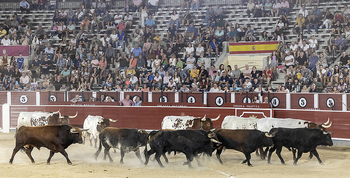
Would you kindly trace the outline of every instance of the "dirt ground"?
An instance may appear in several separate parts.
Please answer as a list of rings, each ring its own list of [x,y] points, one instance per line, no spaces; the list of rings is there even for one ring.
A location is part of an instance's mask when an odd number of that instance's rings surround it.
[[[40,150],[34,149],[32,155],[36,162],[32,164],[27,156],[23,152],[18,152],[11,166],[8,162],[15,144],[14,134],[6,134],[0,133],[0,176],[3,177],[100,177],[148,178],[159,177],[197,177],[204,178],[209,177],[226,178],[224,177],[245,178],[251,177],[268,178],[295,177],[299,178],[304,177],[308,178],[312,177],[325,178],[333,177],[337,178],[348,177],[350,172],[350,148],[338,147],[327,147],[319,148],[318,151],[324,164],[320,165],[316,158],[308,160],[308,154],[304,154],[299,161],[297,166],[292,165],[292,153],[285,149],[282,151],[282,155],[286,162],[286,165],[281,165],[277,156],[274,152],[270,166],[265,160],[261,160],[253,153],[251,162],[254,167],[249,167],[245,164],[240,163],[245,159],[242,153],[232,150],[227,150],[222,154],[223,166],[218,162],[215,155],[211,158],[201,157],[200,160],[203,166],[200,168],[194,160],[192,164],[194,168],[192,169],[182,165],[185,160],[184,154],[168,155],[169,161],[168,165],[161,159],[166,168],[160,168],[156,161],[152,161],[146,166],[142,165],[133,152],[126,154],[123,165],[119,163],[120,154],[117,149],[117,154],[110,153],[115,162],[111,163],[103,159],[103,151],[100,155],[97,161],[92,157],[96,149],[87,145],[82,145],[76,144],[72,145],[66,150],[73,164],[71,165],[66,164],[65,158],[60,154],[55,154],[51,161],[51,165],[46,165],[46,160],[49,155],[49,151],[45,147]]]

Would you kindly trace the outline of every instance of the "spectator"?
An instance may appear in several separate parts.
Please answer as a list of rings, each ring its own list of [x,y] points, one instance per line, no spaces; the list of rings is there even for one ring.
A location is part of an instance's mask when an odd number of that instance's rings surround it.
[[[30,5],[26,0],[22,0],[20,3],[20,8],[22,15],[24,11],[28,14],[29,12],[30,14]]]
[[[26,86],[29,82],[30,78],[29,80],[28,74],[27,76],[26,73],[23,73],[21,77],[20,78],[20,82],[21,86]]]
[[[148,0],[147,8],[150,9],[154,9],[155,12],[159,11],[158,10],[158,6],[159,0]]]
[[[250,17],[254,17],[254,12],[253,14],[255,6],[255,5],[253,1],[254,0],[249,0],[247,4],[247,8],[246,12],[249,18]]]
[[[71,103],[75,103],[82,102],[82,99],[79,95],[75,95],[75,97],[69,101],[73,102]]]
[[[133,16],[132,17],[129,13],[126,13],[125,17],[124,15],[124,21],[126,25],[127,28],[130,28],[132,26]]]
[[[87,32],[89,28],[90,22],[87,16],[83,19],[85,20],[82,20],[80,25],[80,29],[85,31],[86,32]]]
[[[315,15],[310,15],[312,16],[308,16],[308,20],[307,29],[308,29],[307,33],[310,34],[311,30],[312,27],[314,29],[317,34],[318,32],[318,27],[319,29],[318,25],[319,21],[318,23],[318,17],[317,19]]]
[[[303,14],[301,15],[306,18],[309,14],[307,10],[305,9],[305,5],[306,4],[302,5],[300,11],[299,9],[299,14]]]
[[[279,11],[281,7],[281,4],[279,0],[276,0],[272,7],[271,11],[271,15],[275,17],[279,15]]]
[[[222,27],[218,26],[217,29],[216,31],[215,29],[215,35],[214,36],[219,43],[221,45],[224,40],[224,30],[223,32]]]
[[[254,29],[253,31],[249,25],[245,34],[244,39],[246,41],[255,41],[256,39],[256,37],[254,35]]]
[[[344,41],[343,37],[342,39],[338,34],[334,42],[335,43],[333,47],[333,50],[338,50],[342,51],[343,50],[345,46]]]
[[[206,12],[205,17],[203,21],[203,23],[208,23],[209,20],[213,21],[214,17],[215,17],[215,13],[213,8],[211,7],[213,6],[209,6],[208,10]]]
[[[185,7],[185,5],[188,10],[190,8],[190,4],[191,0],[184,0],[183,4],[182,2],[181,5],[183,10]]]
[[[303,14],[299,14],[296,20],[294,26],[296,27],[293,29],[293,33],[296,34],[300,34],[298,33],[303,32],[303,29],[305,25],[305,18],[301,15]]]
[[[142,7],[142,0],[133,0],[130,6],[131,6],[131,8],[133,12],[138,12],[136,11],[142,12],[140,10]]]
[[[52,62],[54,52],[53,47],[52,49],[50,44],[48,44],[44,51],[44,54],[48,56],[48,57]]]
[[[318,42],[315,37],[314,34],[309,41],[308,41],[310,49],[310,52],[315,52],[318,48]]]
[[[24,58],[22,57],[22,53],[19,53],[19,56],[17,60],[17,63],[19,71],[22,71],[23,69]]]
[[[189,87],[188,89],[187,85],[183,84],[183,85],[179,91],[180,92],[189,92]]]
[[[300,51],[302,52],[299,52],[297,57],[296,60],[296,64],[300,66],[307,66],[307,58],[305,54],[304,56],[304,52]]]
[[[323,23],[322,27],[328,29],[331,27],[332,20],[334,19],[334,16],[330,13],[328,9],[327,9],[323,19],[324,20]]]
[[[176,25],[176,28],[179,28],[179,15],[176,10],[173,10],[173,14],[172,12],[168,27],[169,29],[171,26],[171,24]]]
[[[56,8],[56,0],[49,0],[48,10],[52,9],[55,10]]]
[[[254,13],[254,17],[260,17],[265,16],[264,12],[263,11],[263,5],[260,0],[258,0],[258,2],[255,6],[254,11],[253,15]]]
[[[263,72],[262,78],[265,83],[266,81],[268,86],[269,85],[271,80],[273,77],[272,71],[270,70],[268,66],[266,66],[264,71]]]
[[[185,21],[187,26],[192,23],[192,16],[189,12],[188,10],[187,10],[183,18],[182,25],[183,27],[185,25]]]
[[[208,52],[209,52],[208,56],[211,56],[211,52],[214,52],[215,51],[217,57],[219,53],[219,44],[214,37],[211,42],[209,44],[210,48],[209,46]]]
[[[156,26],[154,19],[153,20],[151,15],[149,15],[148,18],[145,23],[146,27],[151,28],[155,28]]]
[[[289,15],[289,7],[290,9],[289,2],[286,0],[282,0],[281,4],[280,5],[279,13],[281,14],[282,13],[286,13],[284,14]]]
[[[26,31],[28,27],[28,21],[24,18],[26,17],[22,17],[22,19],[18,27],[19,32],[21,32],[22,33]]]
[[[106,12],[106,3],[105,5],[104,1],[99,1],[98,5],[97,3],[97,7],[96,11],[97,15],[99,15],[103,14],[103,16]]]
[[[189,54],[191,55],[186,59],[186,66],[183,70],[185,71],[192,70],[195,64],[196,59],[193,57],[193,54]]]
[[[191,10],[194,11],[198,11],[199,9],[199,0],[192,0],[191,5]]]
[[[346,55],[346,52],[342,52],[340,59],[340,64],[338,65],[342,68],[346,68],[344,67],[349,68],[350,63],[350,59],[348,55]]]

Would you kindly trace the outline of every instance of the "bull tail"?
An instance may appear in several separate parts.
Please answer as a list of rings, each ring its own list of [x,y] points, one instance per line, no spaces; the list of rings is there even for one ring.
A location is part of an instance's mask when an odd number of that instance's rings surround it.
[[[94,160],[97,160],[97,158],[100,153],[102,149],[102,143],[103,137],[102,139],[102,134],[100,134],[100,138],[99,147],[95,154],[92,156],[96,159]]]

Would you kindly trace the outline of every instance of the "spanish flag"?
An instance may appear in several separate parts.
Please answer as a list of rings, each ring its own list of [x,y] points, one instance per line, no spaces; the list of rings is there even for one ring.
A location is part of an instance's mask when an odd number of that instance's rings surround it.
[[[278,42],[279,41],[269,41],[267,42],[247,42],[233,43],[229,43],[229,50],[230,54],[245,54],[262,53],[270,53],[275,50],[277,50]]]

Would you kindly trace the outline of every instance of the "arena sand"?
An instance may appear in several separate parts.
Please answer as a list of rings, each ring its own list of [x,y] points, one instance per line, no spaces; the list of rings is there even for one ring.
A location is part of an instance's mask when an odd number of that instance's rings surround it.
[[[240,178],[280,178],[284,177],[303,178],[309,178],[313,177],[322,178],[336,178],[349,177],[350,171],[350,148],[338,147],[327,147],[317,148],[324,165],[320,165],[315,157],[309,161],[308,154],[303,154],[303,156],[299,161],[297,166],[292,165],[292,153],[285,149],[282,151],[282,155],[286,162],[286,165],[281,165],[279,160],[274,152],[270,166],[265,160],[260,160],[253,152],[251,162],[254,167],[249,167],[245,164],[240,163],[245,159],[242,153],[232,150],[226,150],[221,156],[224,163],[222,166],[217,160],[215,154],[210,158],[201,156],[200,160],[203,166],[199,167],[194,159],[192,163],[194,168],[192,169],[182,165],[185,160],[184,154],[168,155],[169,161],[167,165],[162,157],[161,159],[166,168],[160,168],[156,161],[152,161],[154,157],[152,155],[150,163],[146,166],[142,165],[133,152],[126,154],[123,165],[119,163],[120,155],[119,149],[116,153],[110,152],[114,162],[110,164],[108,160],[103,160],[103,150],[97,161],[92,157],[96,149],[88,145],[82,145],[76,144],[72,145],[66,150],[73,164],[68,166],[64,157],[60,154],[55,154],[51,161],[51,165],[46,165],[46,160],[49,155],[49,151],[45,147],[40,150],[34,149],[32,155],[36,162],[32,164],[26,154],[18,152],[11,166],[8,162],[15,144],[14,134],[4,134],[0,133],[0,177],[85,177],[110,177],[133,178],[154,178],[175,177],[225,178],[229,177]]]

